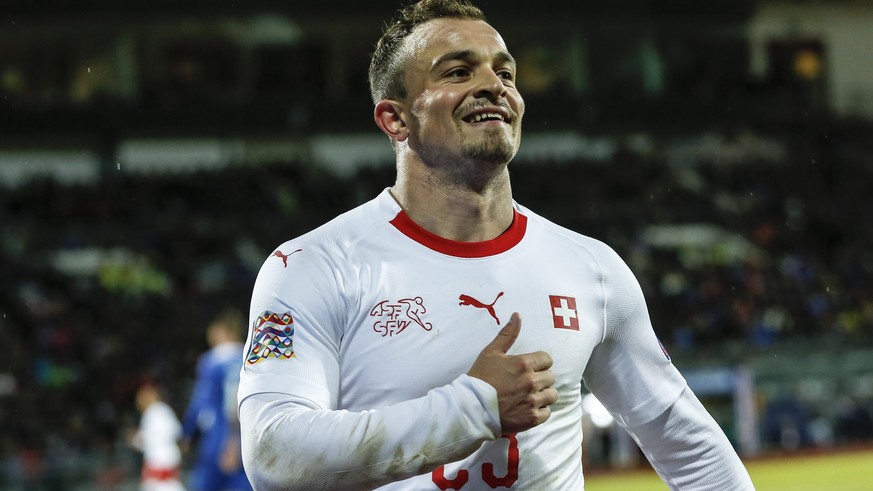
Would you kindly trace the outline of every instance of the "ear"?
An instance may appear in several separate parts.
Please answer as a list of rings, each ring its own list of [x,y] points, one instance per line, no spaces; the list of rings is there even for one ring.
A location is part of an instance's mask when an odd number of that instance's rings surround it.
[[[400,142],[406,140],[409,134],[409,131],[405,121],[405,114],[403,108],[397,101],[386,99],[377,103],[374,109],[374,118],[377,125],[391,140]]]

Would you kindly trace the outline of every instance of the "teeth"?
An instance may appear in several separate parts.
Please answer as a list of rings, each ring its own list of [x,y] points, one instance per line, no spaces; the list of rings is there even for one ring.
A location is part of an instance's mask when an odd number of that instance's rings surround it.
[[[497,113],[483,113],[474,115],[471,119],[472,122],[479,122],[485,119],[495,119],[503,121],[503,117]]]

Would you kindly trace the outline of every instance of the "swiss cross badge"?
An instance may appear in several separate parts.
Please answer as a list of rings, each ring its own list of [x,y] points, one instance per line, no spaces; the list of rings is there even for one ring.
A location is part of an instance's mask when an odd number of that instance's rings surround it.
[[[549,299],[552,311],[553,321],[554,328],[575,330],[579,331],[579,322],[576,304],[576,299],[572,297],[556,295],[549,295]]]

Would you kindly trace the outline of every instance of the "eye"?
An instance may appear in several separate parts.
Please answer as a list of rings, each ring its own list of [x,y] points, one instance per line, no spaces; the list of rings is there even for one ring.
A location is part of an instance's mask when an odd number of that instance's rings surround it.
[[[504,80],[509,81],[513,81],[515,77],[513,72],[511,70],[507,69],[501,69],[496,72],[498,76],[499,77]]]
[[[456,67],[446,72],[446,77],[451,78],[466,78],[470,76],[472,72],[468,68],[464,67]]]

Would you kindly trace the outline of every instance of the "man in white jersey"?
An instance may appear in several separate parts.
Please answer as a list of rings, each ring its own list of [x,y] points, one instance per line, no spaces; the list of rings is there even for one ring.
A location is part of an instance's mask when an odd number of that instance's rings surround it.
[[[657,342],[639,284],[621,258],[605,244],[553,224],[513,200],[507,166],[519,148],[524,102],[515,87],[516,65],[499,34],[484,19],[481,11],[462,0],[425,0],[403,9],[378,42],[369,70],[376,125],[390,138],[396,154],[397,181],[373,200],[300,237],[282,244],[264,263],[253,291],[249,334],[239,393],[244,463],[255,489],[426,490],[582,490],[581,385],[583,381],[639,443],[671,489],[753,490],[749,476],[722,431],[690,391]]]
[[[181,451],[179,445],[182,433],[182,427],[173,409],[162,400],[158,387],[146,382],[137,392],[135,401],[137,408],[142,414],[138,431],[133,435],[131,443],[144,454],[141,475],[141,491],[186,491],[180,480]]]

